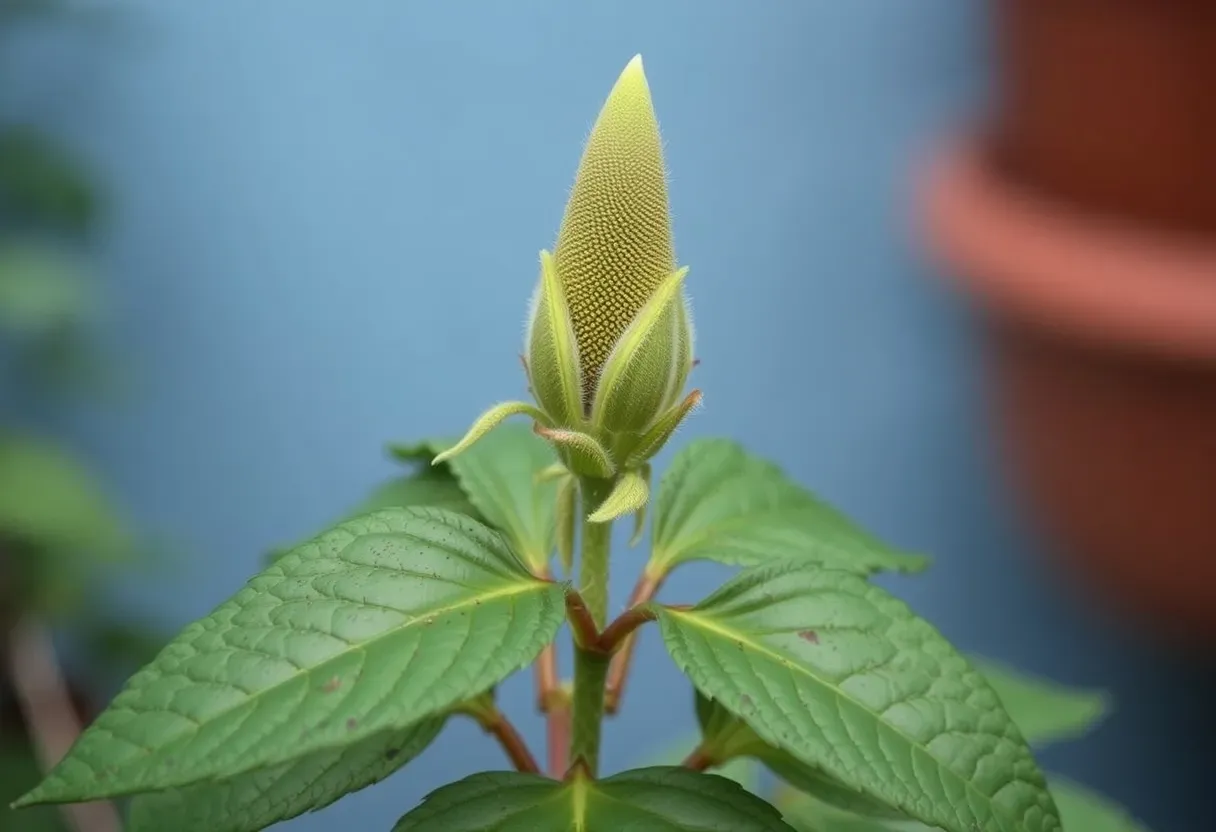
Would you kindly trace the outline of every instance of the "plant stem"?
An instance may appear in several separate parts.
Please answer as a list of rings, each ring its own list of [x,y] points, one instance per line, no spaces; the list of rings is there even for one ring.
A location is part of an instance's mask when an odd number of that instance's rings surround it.
[[[562,777],[569,767],[569,757],[572,717],[569,691],[558,687],[552,694],[546,711],[547,733],[547,765],[549,774],[556,779]]]
[[[576,645],[570,757],[571,764],[582,768],[589,776],[594,777],[598,771],[599,751],[604,710],[604,692],[611,659],[592,644],[587,650]],[[602,630],[606,622],[608,606],[608,588],[611,523],[592,523],[584,519],[582,526],[579,589],[582,598],[597,630]],[[584,477],[580,480],[581,512],[584,518],[594,512],[610,492],[612,482]]]
[[[491,702],[487,704],[479,703],[472,704],[464,711],[476,720],[483,730],[496,739],[517,771],[528,773],[539,773],[540,769],[522,737],[509,719]]]
[[[704,771],[714,765],[712,757],[706,753],[702,746],[698,745],[685,759],[682,764],[683,767],[696,771]]]
[[[10,633],[8,649],[11,679],[42,768],[46,772],[63,758],[81,731],[81,726],[57,661],[50,634],[42,623],[32,618],[26,618],[18,623]],[[118,813],[112,802],[95,802],[65,805],[60,807],[69,828],[78,832],[117,832],[122,828]]]
[[[606,695],[605,710],[610,715],[617,714],[625,689],[637,639],[636,633],[630,633],[623,643],[620,649],[613,658],[606,687]],[[665,572],[653,572],[648,569],[642,574],[634,588],[628,604],[629,608],[639,606],[653,599],[659,590],[666,576]]]

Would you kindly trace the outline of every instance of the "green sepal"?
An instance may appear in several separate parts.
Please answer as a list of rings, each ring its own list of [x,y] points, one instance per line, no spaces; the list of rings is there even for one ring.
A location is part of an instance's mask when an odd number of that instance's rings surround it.
[[[578,495],[577,479],[573,476],[568,474],[559,482],[556,500],[556,544],[560,563],[566,576],[572,575],[573,571]]]
[[[678,318],[677,327],[683,336],[678,343],[675,358],[675,369],[676,375],[662,409],[666,410],[674,405],[683,391],[695,363],[694,353],[695,331],[693,323],[691,308],[686,295],[681,294],[676,312]]]
[[[648,499],[634,515],[634,527],[628,544],[630,548],[635,547],[640,541],[644,533],[649,503]],[[649,494],[651,479],[651,467],[649,463],[644,463],[637,469],[644,482]]]
[[[577,431],[560,428],[548,428],[538,424],[535,432],[544,439],[554,445],[568,470],[578,476],[606,479],[611,478],[616,472],[616,467],[608,453],[598,441],[591,435]]]
[[[515,415],[528,415],[541,424],[551,424],[547,415],[531,404],[516,401],[497,404],[481,415],[474,423],[462,439],[453,446],[438,454],[432,460],[432,465],[438,465],[452,458],[466,450],[509,417]]]
[[[634,467],[652,458],[663,448],[690,413],[701,403],[703,396],[700,390],[693,390],[682,401],[668,409],[641,437],[633,448],[629,450],[625,467]]]
[[[591,419],[597,433],[636,435],[645,431],[661,413],[679,376],[678,356],[681,352],[681,342],[687,338],[687,331],[680,328],[686,319],[680,314],[683,307],[681,292],[688,268],[684,267],[668,276],[659,286],[613,347],[599,378],[591,408]]]
[[[596,510],[586,519],[593,523],[604,523],[643,509],[649,498],[649,488],[645,478],[637,470],[624,472],[616,481],[610,493]]]
[[[553,423],[566,427],[582,425],[584,408],[578,348],[565,297],[551,253],[541,250],[541,277],[533,301],[525,347],[528,354],[527,366],[533,394],[540,407],[552,417]]]

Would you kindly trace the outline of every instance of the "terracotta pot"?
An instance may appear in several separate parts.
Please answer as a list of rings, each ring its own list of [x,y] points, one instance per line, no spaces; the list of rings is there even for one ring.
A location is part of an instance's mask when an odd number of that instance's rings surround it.
[[[995,42],[999,72],[992,147],[997,164],[1017,181],[1092,215],[1108,215],[1143,225],[1211,237],[1216,234],[1216,34],[1216,4],[1209,0],[995,0]]]
[[[1008,181],[973,144],[949,150],[929,175],[925,206],[929,241],[967,292],[978,301],[988,322],[994,415],[1011,472],[1035,517],[1087,580],[1131,609],[1152,615],[1160,627],[1183,636],[1216,637],[1216,250],[1097,221],[1034,196]]]
[[[981,137],[949,147],[928,174],[923,205],[929,244],[982,311],[987,324],[994,421],[1009,469],[1031,512],[1069,563],[1091,585],[1169,633],[1216,642],[1216,95],[1216,3],[1205,0],[994,0],[998,65],[996,106]]]

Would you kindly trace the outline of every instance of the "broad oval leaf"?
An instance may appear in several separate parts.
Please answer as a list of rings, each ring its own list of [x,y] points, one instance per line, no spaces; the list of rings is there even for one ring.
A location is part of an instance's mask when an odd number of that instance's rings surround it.
[[[583,832],[619,832],[630,829],[664,832],[792,832],[776,809],[729,779],[673,767],[652,767],[630,771],[597,781],[580,780],[564,783],[537,775],[492,772],[477,774],[437,790],[398,822],[393,832],[536,832],[540,830],[579,830]]]
[[[849,787],[817,767],[805,764],[787,752],[767,743],[744,721],[717,702],[696,693],[696,709],[704,743],[711,751],[711,756],[716,759],[740,760],[745,759],[760,761],[772,772],[791,786],[841,810],[876,818],[905,818],[905,814],[853,788]]]
[[[777,796],[775,803],[790,824],[800,832],[935,832],[934,828],[912,821],[895,821],[872,818],[846,812],[804,793],[785,788]],[[1148,828],[1133,819],[1125,810],[1108,799],[1070,781],[1053,775],[1050,779],[1050,788],[1059,809],[1064,832],[1148,832]]]
[[[466,517],[436,509],[387,509],[343,523],[277,561],[226,603],[176,637],[148,667],[139,672],[40,786],[21,800],[21,804],[78,801],[182,786],[284,763],[315,751],[349,745],[381,732],[402,729],[484,691],[532,661],[554,637],[564,617],[563,586],[534,577],[508,547],[501,535]]]
[[[511,423],[498,426],[457,456],[446,461],[469,500],[488,524],[506,534],[517,551],[536,574],[545,574],[555,545],[557,483],[540,477],[541,472],[558,461],[552,447],[523,424]],[[459,438],[450,438],[393,446],[390,450],[401,459],[417,459],[431,457],[455,445]]]
[[[853,522],[788,478],[775,464],[753,456],[732,440],[705,439],[692,442],[677,454],[658,488],[653,527],[653,553],[648,570],[662,574],[682,562],[705,559],[731,565],[754,566],[782,559],[793,559],[868,574],[883,571],[917,572],[928,566],[927,558],[897,552],[859,528]]]
[[[847,785],[923,821],[956,832],[1049,832],[1060,828],[1056,809],[1028,747],[988,684],[936,630],[897,599],[857,575],[816,566],[786,562],[743,572],[696,607],[684,610],[655,607],[670,655],[704,695],[716,700],[751,726],[762,739]]]
[[[1052,742],[1076,738],[1084,734],[1103,718],[1110,711],[1110,696],[1103,691],[1072,688],[1018,671],[991,660],[973,657],[972,662],[996,692],[1005,708],[1028,742],[1034,745],[1045,745]]]
[[[447,719],[441,715],[401,730],[378,733],[352,745],[319,751],[280,765],[248,772],[229,779],[137,796],[132,803],[126,832],[160,832],[168,828],[178,832],[256,832],[284,820],[324,808],[343,796],[382,781],[420,754],[439,734]]]

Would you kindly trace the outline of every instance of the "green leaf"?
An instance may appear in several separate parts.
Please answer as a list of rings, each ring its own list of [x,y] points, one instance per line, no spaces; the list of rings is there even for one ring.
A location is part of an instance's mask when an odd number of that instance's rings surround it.
[[[779,790],[773,801],[788,822],[799,832],[936,832],[937,828],[927,826],[916,821],[885,819],[861,815],[844,810],[814,796],[787,787]]]
[[[0,249],[0,327],[21,338],[39,338],[63,328],[77,325],[92,318],[98,310],[98,300],[92,284],[85,276],[79,263],[67,255],[38,245],[9,243]]]
[[[540,473],[558,461],[554,449],[528,427],[520,424],[502,424],[447,462],[470,501],[490,525],[506,534],[517,551],[536,574],[545,574],[555,545],[557,483],[551,480],[541,481]],[[456,439],[446,440],[430,440],[412,445],[396,445],[390,450],[401,459],[438,454],[456,444]]]
[[[1026,740],[1034,745],[1044,745],[1053,742],[1075,738],[1084,734],[1110,712],[1110,697],[1104,691],[1076,689],[1016,671],[1004,665],[973,656],[972,663],[986,678]]]
[[[800,832],[934,832],[933,828],[913,821],[891,821],[865,817],[844,811],[811,796],[791,789],[782,789],[774,801],[789,823]],[[1065,779],[1052,775],[1050,779],[1050,788],[1059,809],[1064,832],[1148,832],[1147,828],[1134,821],[1127,812],[1104,797]]]
[[[653,526],[653,552],[648,571],[664,573],[682,562],[704,559],[732,565],[753,566],[785,558],[868,574],[888,570],[913,573],[927,567],[927,559],[894,551],[789,479],[776,465],[750,455],[734,442],[723,439],[705,439],[692,442],[677,454],[659,486]]]
[[[168,828],[178,832],[256,832],[278,822],[324,808],[343,796],[381,781],[419,755],[438,735],[447,719],[443,716],[430,719],[404,729],[376,734],[352,745],[319,751],[280,765],[253,771],[228,780],[137,796],[131,805],[127,832],[159,832]]]
[[[698,693],[696,697],[696,710],[702,731],[703,747],[710,758],[717,760],[733,760],[748,758],[761,762],[778,777],[800,791],[813,795],[820,800],[845,811],[878,818],[904,818],[905,814],[846,785],[817,767],[805,764],[790,754],[765,742],[749,725],[718,703]]]
[[[49,442],[29,437],[8,436],[0,439],[0,533],[41,549],[52,548],[92,554],[106,561],[119,560],[131,553],[132,540],[106,497],[103,489],[86,468],[65,450]]]
[[[1147,828],[1132,818],[1124,808],[1087,788],[1062,777],[1051,775],[1050,787],[1059,809],[1065,832],[1148,832]]]
[[[397,823],[393,832],[536,832],[540,830],[579,830],[583,832],[622,832],[627,829],[654,832],[787,832],[791,829],[772,806],[725,778],[678,768],[658,767],[629,771],[598,781],[578,780],[564,784],[538,775],[492,772],[477,774],[436,790]]]
[[[468,518],[441,509],[387,509],[343,523],[277,561],[206,618],[186,628],[149,666],[134,676],[112,704],[82,736],[67,757],[22,803],[78,801],[183,786],[207,779],[223,779],[410,726],[490,688],[531,661],[551,642],[564,618],[564,586],[533,577],[497,533]]]
[[[766,742],[839,779],[845,785],[950,832],[1047,832],[1060,829],[1056,811],[1031,752],[987,683],[941,635],[900,601],[857,575],[812,565],[785,562],[745,571],[694,608],[678,610],[654,605],[668,650],[697,688],[744,720]]]

